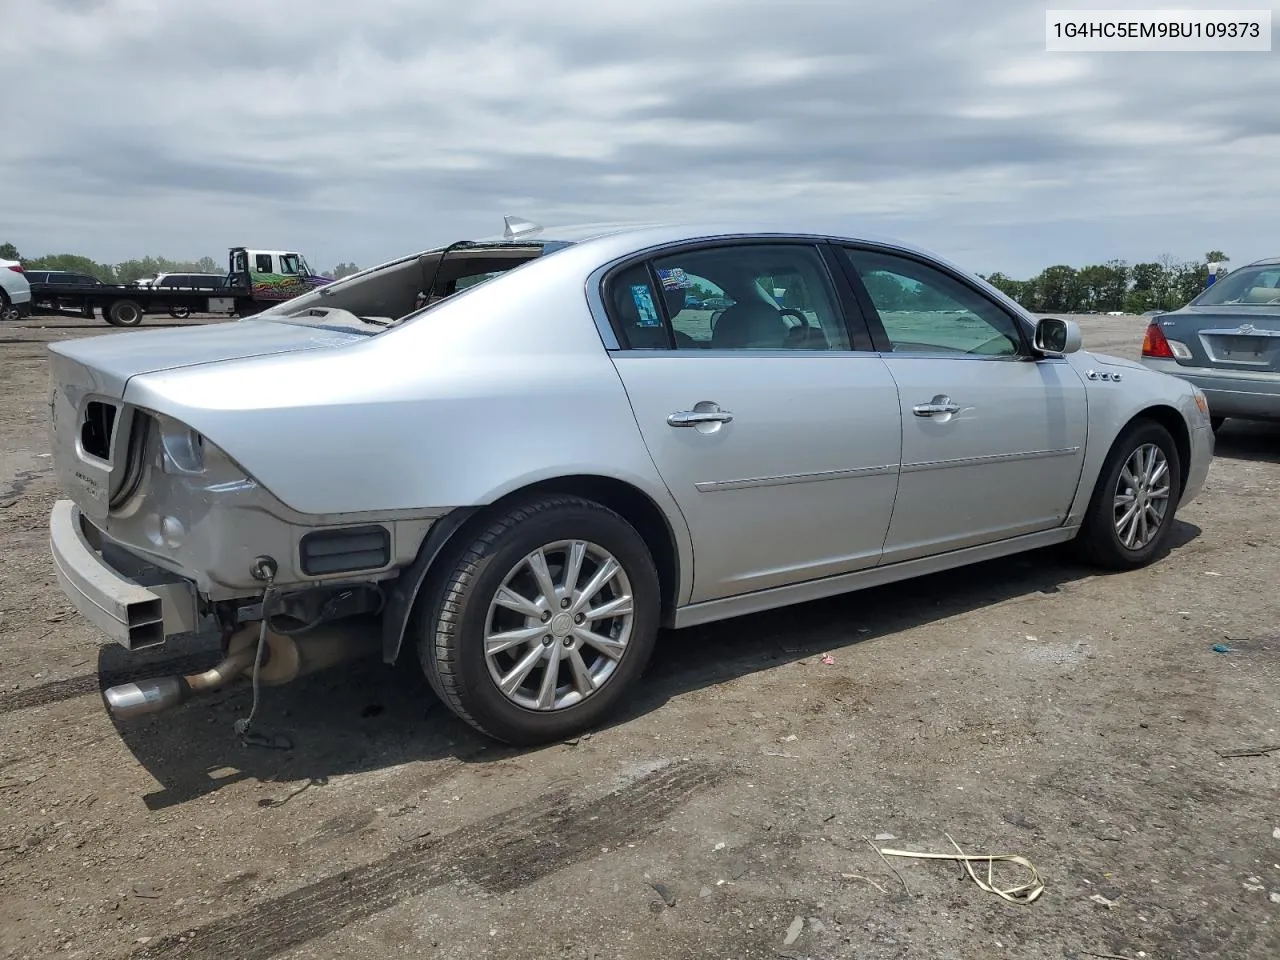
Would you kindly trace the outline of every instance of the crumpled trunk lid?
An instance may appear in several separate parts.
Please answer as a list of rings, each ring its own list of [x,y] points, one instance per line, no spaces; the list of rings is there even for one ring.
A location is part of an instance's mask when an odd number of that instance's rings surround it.
[[[91,520],[103,521],[121,494],[127,492],[143,465],[141,460],[147,415],[122,401],[130,379],[147,373],[259,356],[343,346],[366,339],[364,335],[281,322],[248,320],[180,328],[97,336],[49,345],[51,448],[59,486]]]

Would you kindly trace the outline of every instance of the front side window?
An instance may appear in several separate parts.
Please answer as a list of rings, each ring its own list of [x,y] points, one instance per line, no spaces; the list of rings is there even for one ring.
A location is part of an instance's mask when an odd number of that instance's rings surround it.
[[[660,256],[649,265],[632,266],[611,279],[607,297],[626,341],[633,348],[674,348],[678,350],[850,350],[848,332],[819,250],[804,244],[761,244],[724,245]]]
[[[936,269],[906,257],[864,250],[846,249],[845,254],[863,285],[878,314],[891,350],[896,353],[955,354],[983,357],[1013,357],[1021,352],[1021,340],[1015,320],[994,303],[959,281]]]
[[[280,256],[281,272],[286,275],[298,275],[300,272],[300,259],[298,255],[294,254],[285,254]]]

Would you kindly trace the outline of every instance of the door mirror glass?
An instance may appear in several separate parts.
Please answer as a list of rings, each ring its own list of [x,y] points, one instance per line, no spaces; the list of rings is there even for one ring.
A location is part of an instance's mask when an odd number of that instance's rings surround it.
[[[1034,341],[1035,349],[1042,354],[1051,355],[1064,355],[1078,351],[1083,343],[1078,326],[1074,322],[1055,318],[1043,318],[1037,324]]]

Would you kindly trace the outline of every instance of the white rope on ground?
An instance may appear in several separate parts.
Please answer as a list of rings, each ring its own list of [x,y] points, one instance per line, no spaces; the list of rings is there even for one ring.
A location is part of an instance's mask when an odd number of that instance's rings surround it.
[[[994,894],[1011,903],[1026,904],[1034,902],[1044,891],[1044,884],[1034,865],[1024,857],[1009,854],[993,855],[967,855],[949,834],[943,834],[956,849],[956,854],[918,852],[877,848],[877,852],[884,856],[926,859],[937,859],[961,862],[980,889]],[[1012,887],[1001,889],[994,884],[994,865],[996,861],[1012,862],[1024,867],[1030,872],[1032,879],[1028,882]],[[986,861],[988,865],[988,878],[984,882],[974,871],[971,865],[975,861]]]

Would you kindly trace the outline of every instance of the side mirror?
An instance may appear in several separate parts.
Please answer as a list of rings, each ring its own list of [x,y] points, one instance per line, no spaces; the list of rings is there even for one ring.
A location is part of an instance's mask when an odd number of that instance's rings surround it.
[[[1061,356],[1078,351],[1082,345],[1082,338],[1078,325],[1073,321],[1054,318],[1043,318],[1037,324],[1033,344],[1035,350],[1042,355],[1051,356]]]

